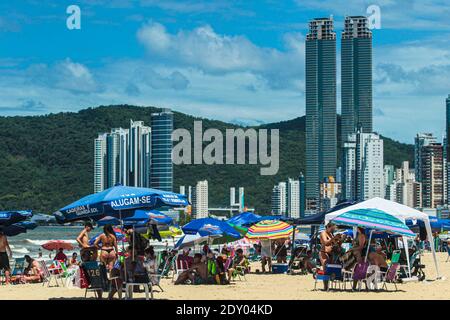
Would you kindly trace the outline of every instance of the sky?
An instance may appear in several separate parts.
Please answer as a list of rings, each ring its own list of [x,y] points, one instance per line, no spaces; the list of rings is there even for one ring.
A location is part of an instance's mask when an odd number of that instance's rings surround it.
[[[304,52],[308,21],[316,17],[333,16],[338,37],[338,111],[340,111],[340,36],[345,15],[367,15],[366,10],[371,5],[378,5],[381,13],[381,28],[373,31],[373,47],[374,129],[381,134],[411,144],[417,132],[433,132],[440,140],[445,132],[445,100],[450,93],[450,3],[446,0],[335,0],[331,1],[309,0],[244,0],[240,1],[166,0],[17,0],[0,2],[0,115],[36,115],[79,110],[100,105],[123,104],[164,107],[197,116],[250,125],[292,119],[305,114]],[[81,30],[69,30],[66,25],[68,5],[78,5],[81,11]]]

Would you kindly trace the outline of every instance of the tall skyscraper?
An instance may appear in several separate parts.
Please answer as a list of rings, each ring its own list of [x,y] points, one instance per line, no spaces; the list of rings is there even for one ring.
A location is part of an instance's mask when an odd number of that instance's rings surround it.
[[[193,189],[192,196],[192,202],[193,216],[195,219],[204,218],[208,217],[209,213],[208,210],[209,206],[208,197],[208,183],[207,179],[202,181],[198,181],[196,185]]]
[[[341,140],[342,146],[347,140],[349,135],[356,132],[359,128],[364,133],[370,133],[373,131],[372,104],[372,33],[369,28],[367,18],[363,16],[348,16],[345,20],[344,29],[342,33],[341,46],[341,103],[342,107],[341,130]]]
[[[444,204],[444,172],[443,167],[444,163],[443,158],[443,146],[439,143],[432,143],[422,147],[421,154],[422,201],[423,208],[436,208]]]
[[[337,205],[340,196],[342,191],[342,187],[341,183],[337,183],[333,177],[328,177],[325,181],[321,183],[321,189],[320,210],[325,211],[330,209]]]
[[[172,191],[173,183],[172,145],[173,119],[173,114],[168,108],[159,113],[153,113],[151,117],[152,139],[151,147],[152,149],[151,172],[151,187],[157,189],[168,191]]]
[[[336,163],[336,68],[336,35],[333,29],[333,18],[317,18],[309,22],[309,32],[306,38],[306,192],[307,210],[316,210],[320,196],[320,184],[325,178],[335,175]]]
[[[436,137],[434,137],[432,133],[418,133],[415,138],[414,157],[415,174],[415,178],[417,182],[422,182],[422,157],[421,153],[423,147],[437,142]]]

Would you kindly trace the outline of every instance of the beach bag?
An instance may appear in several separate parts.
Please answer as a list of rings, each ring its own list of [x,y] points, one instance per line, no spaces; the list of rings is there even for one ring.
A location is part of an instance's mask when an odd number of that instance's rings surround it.
[[[337,259],[342,263],[342,265],[344,270],[351,270],[355,264],[356,264],[357,260],[353,253],[353,251],[348,251]]]

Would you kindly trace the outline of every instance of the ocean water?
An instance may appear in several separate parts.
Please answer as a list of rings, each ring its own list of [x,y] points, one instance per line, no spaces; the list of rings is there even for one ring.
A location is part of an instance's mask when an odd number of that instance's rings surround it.
[[[29,255],[34,258],[39,257],[39,248],[41,251],[44,259],[51,259],[56,254],[42,248],[41,245],[52,240],[63,240],[72,243],[74,247],[74,251],[65,251],[65,253],[68,257],[74,252],[80,253],[76,239],[84,227],[78,226],[38,226],[35,230],[30,230],[26,233],[11,237],[7,237],[13,254],[13,258],[19,258],[25,255]],[[153,241],[149,244],[153,245],[156,251],[166,248],[172,248],[176,242],[172,239],[163,239],[162,242]],[[90,237],[93,237],[102,232],[102,228],[97,228],[90,232]],[[122,245],[119,245],[119,250],[121,249]]]
[[[29,255],[34,258],[38,258],[39,250],[40,248],[44,258],[49,258],[50,251],[43,249],[40,245],[52,240],[63,240],[71,243],[75,246],[75,251],[79,251],[76,241],[76,238],[83,228],[79,226],[38,226],[35,230],[30,230],[26,233],[18,235],[13,237],[9,237],[8,239],[14,258],[22,257],[25,255]],[[64,252],[69,256],[72,252],[70,251]],[[97,234],[93,232],[92,235]],[[54,256],[55,252],[51,254]],[[94,231],[100,231],[99,229]]]

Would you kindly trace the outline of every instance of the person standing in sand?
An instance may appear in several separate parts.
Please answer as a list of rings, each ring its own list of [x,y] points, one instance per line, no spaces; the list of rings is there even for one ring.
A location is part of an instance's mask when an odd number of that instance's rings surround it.
[[[326,270],[325,269],[326,264],[330,262],[333,245],[333,240],[334,236],[335,226],[333,223],[328,223],[325,230],[323,230],[320,234],[320,239],[321,249],[319,253],[319,256],[321,264],[322,270]]]
[[[84,226],[84,228],[80,233],[76,240],[79,245],[80,249],[80,254],[82,262],[83,261],[96,261],[97,259],[97,249],[94,247],[89,245],[89,232],[93,230],[93,226],[91,222],[86,222]]]
[[[7,239],[6,235],[1,231],[0,232],[0,271],[4,271],[5,277],[5,283],[9,285],[10,277],[10,271],[9,258],[12,258],[12,252]]]

